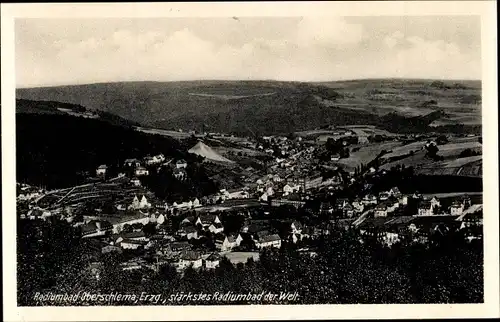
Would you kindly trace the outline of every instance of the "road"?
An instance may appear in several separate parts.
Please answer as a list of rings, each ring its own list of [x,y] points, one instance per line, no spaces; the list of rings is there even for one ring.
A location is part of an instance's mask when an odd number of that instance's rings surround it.
[[[369,209],[360,215],[353,223],[354,226],[356,227],[360,225],[361,223],[365,221],[369,214],[373,213],[373,209]]]

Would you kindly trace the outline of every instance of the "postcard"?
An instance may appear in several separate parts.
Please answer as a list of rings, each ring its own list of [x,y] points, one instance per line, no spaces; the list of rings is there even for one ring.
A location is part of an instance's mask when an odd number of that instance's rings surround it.
[[[4,303],[6,321],[337,319],[499,317],[498,204],[498,111],[496,49],[496,3],[492,1],[350,2],[2,4],[2,135]]]

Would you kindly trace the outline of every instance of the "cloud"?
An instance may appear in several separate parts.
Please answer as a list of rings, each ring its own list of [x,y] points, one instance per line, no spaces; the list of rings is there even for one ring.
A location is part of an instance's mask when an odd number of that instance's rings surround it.
[[[298,26],[297,31],[297,36],[296,40],[298,44],[306,46],[310,45],[314,45],[330,47],[334,47],[358,44],[362,40],[363,34],[363,29],[361,25],[349,23],[342,17],[303,17]]]
[[[318,81],[341,79],[397,77],[424,78],[480,78],[481,61],[456,43],[442,40],[431,40],[414,35],[407,36],[400,31],[391,31],[384,37],[369,37],[368,29],[342,18],[310,17],[298,20],[288,29],[270,29],[267,38],[262,25],[255,23],[250,26],[260,26],[259,34],[252,33],[252,28],[244,25],[244,21],[235,23],[243,25],[246,37],[244,41],[220,41],[233,35],[233,31],[222,28],[220,37],[215,40],[196,28],[181,27],[150,30],[143,28],[118,28],[106,33],[88,34],[84,37],[63,38],[62,36],[35,46],[23,46],[22,42],[16,49],[16,73],[17,83],[22,86],[30,86],[137,80],[171,81],[197,79],[264,79]]]
[[[386,36],[383,41],[387,46],[388,47],[392,49],[393,48],[399,43],[400,43],[400,40],[404,38],[404,34],[400,31],[396,31],[391,35],[390,36]]]

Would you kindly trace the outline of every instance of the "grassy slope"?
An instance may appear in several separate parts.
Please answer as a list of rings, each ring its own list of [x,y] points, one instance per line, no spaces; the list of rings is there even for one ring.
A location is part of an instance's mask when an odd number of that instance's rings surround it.
[[[447,82],[442,86],[436,86],[429,80],[362,80],[322,83],[308,83],[261,81],[214,81],[109,83],[45,88],[17,89],[17,98],[58,101],[80,104],[89,108],[106,111],[145,125],[171,129],[178,128],[243,133],[248,134],[252,132],[267,133],[287,132],[306,130],[330,124],[380,124],[380,116],[393,112],[409,117],[420,116],[442,108],[450,117],[439,116],[432,122],[450,123],[463,122],[476,124],[480,123],[480,102],[470,99],[480,95],[480,82],[461,82],[461,87],[456,87],[454,82]],[[237,96],[249,96],[236,99],[191,95],[189,93]],[[251,96],[271,92],[276,94],[265,96]],[[401,121],[392,117],[393,122]]]

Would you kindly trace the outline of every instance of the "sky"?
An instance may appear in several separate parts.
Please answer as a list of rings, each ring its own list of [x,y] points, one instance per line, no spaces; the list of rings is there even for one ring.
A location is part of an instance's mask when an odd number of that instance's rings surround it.
[[[145,18],[53,19],[15,19],[16,87],[27,87],[126,81],[174,81],[207,79],[246,80],[319,81],[372,78],[480,79],[481,75],[481,33],[479,16],[428,16],[308,17]]]

